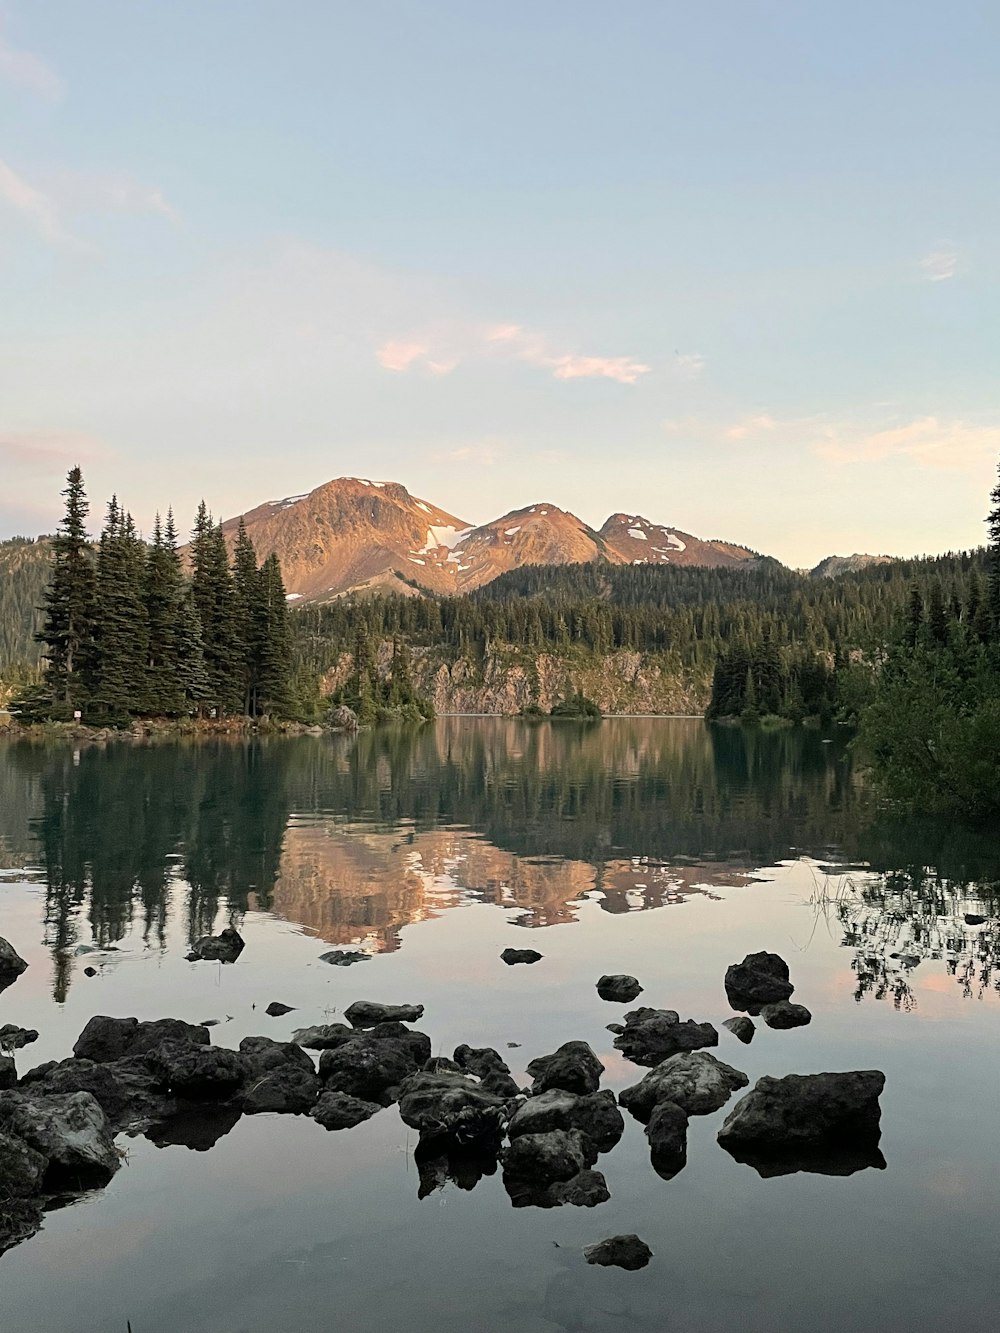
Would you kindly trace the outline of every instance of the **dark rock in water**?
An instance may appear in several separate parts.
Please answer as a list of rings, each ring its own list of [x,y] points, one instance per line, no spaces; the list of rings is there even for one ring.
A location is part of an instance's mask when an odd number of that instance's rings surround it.
[[[324,1091],[311,1110],[311,1117],[328,1130],[339,1130],[352,1128],[375,1115],[382,1107],[377,1103],[364,1100],[339,1091]]]
[[[541,960],[543,956],[538,952],[532,949],[521,949],[507,948],[500,955],[501,959],[508,965],[523,964],[532,964]]]
[[[429,1036],[422,1032],[408,1028],[401,1022],[385,1022],[377,1024],[374,1028],[364,1030],[363,1036],[377,1040],[386,1040],[401,1043],[408,1051],[416,1069],[425,1063],[431,1056],[432,1045]],[[356,1030],[355,1037],[361,1034]]]
[[[45,1188],[83,1188],[106,1183],[121,1165],[107,1120],[98,1102],[87,1092],[45,1096],[31,1092],[9,1091],[0,1094],[0,1120],[6,1132],[22,1139],[48,1162],[45,1177]]]
[[[89,1020],[73,1047],[74,1056],[100,1063],[116,1060],[154,1050],[164,1041],[177,1041],[205,1045],[210,1043],[210,1034],[206,1028],[170,1018],[139,1023],[134,1017],[121,1019],[98,1015]]]
[[[532,1091],[535,1095],[556,1087],[580,1094],[592,1093],[598,1089],[604,1066],[589,1045],[582,1041],[569,1041],[560,1046],[555,1053],[535,1058],[527,1066],[527,1072],[534,1080]]]
[[[665,1179],[672,1179],[686,1164],[688,1114],[676,1103],[661,1100],[654,1108],[645,1132],[650,1146],[652,1164],[658,1175]]]
[[[652,1251],[636,1234],[624,1234],[609,1238],[601,1242],[584,1248],[583,1253],[588,1264],[619,1267],[630,1271],[634,1271],[645,1267],[652,1257]]]
[[[614,1046],[634,1063],[644,1066],[653,1066],[680,1052],[691,1051],[718,1044],[718,1033],[710,1023],[698,1023],[693,1020],[681,1022],[676,1011],[655,1009],[643,1007],[626,1013],[624,1031],[614,1040]]]
[[[977,926],[985,924],[988,918],[980,914],[966,913],[964,917],[965,924],[971,926]]]
[[[334,728],[353,732],[359,730],[359,721],[356,713],[348,705],[339,705],[330,714],[330,725]]]
[[[751,1018],[741,1015],[723,1021],[722,1026],[727,1029],[743,1043],[748,1045],[752,1040],[757,1029]]]
[[[292,1035],[292,1040],[299,1045],[308,1049],[321,1050],[334,1049],[358,1038],[358,1029],[337,1023],[335,1024],[317,1025],[297,1030]]]
[[[606,1025],[606,1030],[614,1034],[619,1035],[625,1031],[624,1025],[620,1023],[613,1023]]]
[[[41,1190],[49,1159],[29,1145],[22,1137],[0,1130],[0,1215],[3,1211],[5,1201],[11,1197],[22,1197],[34,1194]]]
[[[42,1202],[36,1197],[0,1198],[0,1255],[37,1233],[42,1225],[44,1214]],[[0,980],[0,990],[4,989],[4,984]]]
[[[830,1147],[855,1149],[876,1147],[880,1134],[880,1097],[886,1078],[880,1071],[851,1071],[808,1075],[789,1075],[782,1078],[763,1077],[735,1106],[718,1133],[718,1140],[729,1152],[752,1150],[754,1157],[787,1157],[804,1147],[809,1151]]]
[[[723,1144],[727,1151],[736,1161],[751,1167],[764,1179],[802,1172],[834,1176],[849,1176],[866,1169],[885,1170],[887,1163],[878,1145],[879,1135],[860,1136],[855,1142],[843,1142],[824,1139],[811,1143],[781,1146],[766,1144]]]
[[[0,1090],[10,1089],[15,1086],[18,1078],[15,1061],[11,1056],[0,1055]]]
[[[224,1103],[204,1102],[184,1105],[164,1120],[147,1128],[144,1137],[158,1148],[178,1146],[197,1152],[209,1151],[226,1135],[232,1130],[242,1117],[242,1107],[237,1103],[231,1101]]]
[[[790,982],[788,966],[780,956],[765,951],[746,955],[741,963],[730,965],[726,972],[725,987],[732,1008],[753,1013],[758,1011],[759,1007],[789,999],[795,988]]]
[[[258,1077],[275,1069],[292,1067],[308,1073],[315,1073],[315,1068],[312,1061],[299,1044],[291,1042],[280,1042],[264,1036],[254,1036],[245,1038],[240,1042],[239,1051],[245,1062],[249,1077]]]
[[[12,1051],[23,1047],[36,1041],[39,1034],[36,1030],[22,1028],[12,1024],[6,1024],[0,1028],[0,1051]]]
[[[97,969],[89,965],[83,969],[84,976],[91,978],[97,975]]]
[[[447,1057],[438,1056],[426,1060],[421,1068],[423,1072],[431,1073],[452,1072],[461,1074],[465,1072],[455,1060]]]
[[[477,1144],[484,1147],[498,1147],[508,1116],[508,1106],[505,1100],[490,1093],[479,1083],[464,1074],[418,1072],[407,1078],[399,1090],[399,1111],[404,1123],[419,1131],[423,1139],[448,1139],[460,1145]]]
[[[673,1102],[689,1115],[709,1114],[724,1105],[734,1091],[747,1085],[749,1080],[746,1075],[704,1051],[679,1053],[652,1070],[637,1084],[623,1090],[619,1095],[619,1102],[642,1122],[648,1121],[659,1102]]]
[[[224,1100],[232,1095],[243,1085],[249,1072],[247,1061],[237,1052],[226,1048],[196,1045],[185,1042],[163,1042],[156,1052],[155,1058],[163,1068],[169,1092],[178,1096],[193,1100]]]
[[[461,1189],[469,1192],[486,1176],[495,1175],[497,1168],[496,1152],[476,1147],[461,1147],[445,1139],[420,1140],[414,1152],[414,1159],[418,1173],[418,1198],[422,1199],[451,1182]]]
[[[644,989],[635,977],[622,974],[603,975],[597,982],[597,990],[601,999],[613,1002],[632,1002]]]
[[[577,1130],[586,1135],[600,1152],[609,1151],[620,1139],[624,1131],[624,1120],[615,1102],[614,1094],[607,1090],[581,1096],[558,1088],[553,1088],[530,1098],[519,1106],[508,1125],[508,1135],[511,1141],[524,1134],[542,1134],[554,1130]]]
[[[419,1020],[424,1014],[424,1005],[387,1005],[369,1001],[355,1001],[345,1012],[345,1018],[355,1028],[370,1028],[385,1022],[411,1022]]]
[[[605,1178],[601,1172],[591,1169],[586,1169],[567,1180],[546,1184],[504,1175],[503,1183],[514,1208],[528,1207],[551,1208],[567,1205],[582,1207],[593,1207],[610,1199]]]
[[[321,955],[319,960],[335,966],[341,966],[346,967],[358,962],[371,960],[372,955],[362,951],[354,951],[334,950]]]
[[[346,1093],[362,1100],[388,1105],[396,1097],[399,1086],[417,1069],[420,1062],[415,1059],[411,1047],[404,1041],[358,1034],[354,1040],[322,1052],[318,1071],[327,1089]]]
[[[555,1182],[568,1180],[594,1164],[598,1155],[592,1144],[579,1131],[551,1130],[547,1132],[518,1135],[502,1152],[504,1178],[522,1180],[532,1185],[545,1185]]]
[[[173,1109],[167,1090],[166,1072],[153,1052],[98,1064],[88,1059],[71,1058],[60,1062],[49,1062],[26,1073],[19,1086],[41,1095],[65,1094],[82,1091],[94,1096],[115,1132],[162,1118]]]
[[[280,1002],[273,1001],[266,1007],[265,1012],[268,1016],[274,1017],[281,1016],[294,1011],[294,1007],[286,1005]]]
[[[811,1022],[811,1012],[804,1006],[786,1001],[781,1001],[776,1003],[763,1006],[760,1011],[760,1016],[769,1028],[782,1030],[806,1025]]]
[[[251,1075],[242,1096],[242,1106],[246,1114],[269,1112],[288,1114],[304,1114],[310,1112],[321,1092],[322,1084],[314,1070],[305,1071],[290,1065],[284,1065],[258,1075]]]
[[[196,941],[187,957],[188,961],[206,960],[227,963],[234,963],[243,951],[246,943],[234,927],[230,926],[222,930],[218,936],[205,936]]]
[[[7,988],[19,975],[25,971],[28,965],[5,938],[0,937],[0,991]]]
[[[494,1048],[473,1048],[464,1044],[455,1049],[454,1058],[458,1067],[474,1074],[480,1078],[485,1089],[497,1096],[507,1099],[512,1099],[521,1095],[521,1090],[513,1079],[506,1063]]]

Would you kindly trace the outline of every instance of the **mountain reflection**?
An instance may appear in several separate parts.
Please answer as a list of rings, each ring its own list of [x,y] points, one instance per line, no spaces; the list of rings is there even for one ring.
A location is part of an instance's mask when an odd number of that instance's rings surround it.
[[[348,737],[107,745],[79,750],[14,743],[0,750],[0,864],[35,875],[46,884],[46,941],[57,963],[56,998],[64,998],[81,935],[105,948],[137,929],[150,947],[163,947],[168,919],[181,920],[190,940],[210,930],[221,909],[238,918],[247,908],[268,911],[308,928],[332,944],[396,950],[403,926],[473,900],[512,909],[525,927],[572,922],[583,899],[592,898],[607,912],[646,910],[752,880],[757,869],[797,856],[866,863],[863,877],[828,869],[826,883],[841,885],[823,905],[836,913],[854,957],[860,992],[908,1002],[907,959],[945,956],[968,994],[994,983],[997,925],[966,926],[963,914],[990,917],[988,879],[998,871],[987,849],[919,841],[914,831],[869,823],[864,792],[842,738],[829,741],[810,731],[751,731],[686,722],[618,718],[596,726],[444,718],[420,730],[375,730]]]

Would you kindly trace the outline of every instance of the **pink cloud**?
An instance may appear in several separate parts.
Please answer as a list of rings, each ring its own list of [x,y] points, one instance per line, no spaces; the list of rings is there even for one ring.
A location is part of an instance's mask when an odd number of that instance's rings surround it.
[[[386,369],[397,373],[406,371],[415,366],[421,366],[436,375],[447,375],[458,365],[457,358],[432,357],[430,348],[424,343],[401,340],[390,340],[379,347],[376,354],[378,362]]]

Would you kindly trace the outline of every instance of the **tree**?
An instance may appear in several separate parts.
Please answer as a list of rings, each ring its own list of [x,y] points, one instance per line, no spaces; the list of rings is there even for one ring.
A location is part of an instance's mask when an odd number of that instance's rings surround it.
[[[277,555],[273,553],[264,562],[257,577],[258,595],[255,640],[257,647],[256,670],[258,703],[262,712],[286,716],[292,703],[292,658],[286,594]]]
[[[95,601],[95,578],[92,554],[86,528],[86,519],[89,509],[80,467],[75,467],[68,473],[66,489],[62,493],[66,503],[65,513],[52,543],[52,569],[50,582],[44,598],[44,625],[36,638],[45,645],[44,685],[53,716],[68,719],[76,708],[82,710],[87,701],[86,676],[93,645]]]
[[[986,519],[989,540],[988,551],[988,573],[987,600],[993,640],[1000,643],[1000,479],[990,493],[991,508]],[[1000,465],[998,465],[998,479],[1000,476]]]
[[[119,507],[116,496],[110,501],[97,555],[93,678],[91,688],[91,704],[96,715],[103,721],[116,722],[146,711],[148,624],[145,599],[145,552],[130,515]]]
[[[192,570],[192,596],[201,627],[206,683],[205,705],[221,717],[227,711],[239,708],[242,702],[241,679],[237,654],[235,602],[227,549],[221,526],[215,526],[203,500],[199,505],[191,546]]]

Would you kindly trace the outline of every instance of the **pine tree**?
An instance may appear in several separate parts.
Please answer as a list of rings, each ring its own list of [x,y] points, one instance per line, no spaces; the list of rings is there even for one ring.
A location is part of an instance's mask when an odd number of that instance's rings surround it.
[[[108,504],[106,524],[101,536],[97,558],[93,680],[91,691],[93,711],[103,720],[112,722],[124,720],[145,711],[147,688],[148,623],[144,596],[146,568],[145,552],[130,515],[120,508],[115,496]]]
[[[948,642],[949,634],[948,612],[945,603],[943,588],[940,579],[935,579],[931,584],[928,602],[927,623],[928,634],[932,643],[936,645],[943,645]]]
[[[912,649],[916,647],[920,640],[922,631],[924,615],[924,605],[922,596],[918,586],[915,582],[911,587],[909,594],[906,611],[904,634],[904,642]]]
[[[89,508],[80,467],[75,467],[68,473],[66,489],[62,493],[66,501],[66,510],[52,543],[53,560],[51,578],[44,600],[44,624],[36,639],[45,645],[44,689],[53,716],[68,719],[75,709],[83,709],[87,702],[87,670],[93,642],[95,599],[95,579],[92,555],[85,525]]]
[[[286,594],[277,556],[273,553],[264,561],[257,578],[259,594],[255,640],[257,647],[256,669],[258,708],[271,715],[287,716],[292,703],[292,665],[291,642]]]
[[[991,509],[986,520],[989,539],[987,555],[988,561],[988,570],[987,599],[993,641],[1000,643],[1000,479],[990,493]],[[998,476],[1000,476],[1000,465],[998,465]]]
[[[234,644],[235,649],[233,667],[240,681],[243,711],[248,716],[257,716],[260,671],[266,615],[262,604],[263,586],[259,574],[255,549],[241,516],[233,556]]]
[[[155,518],[152,542],[147,553],[144,590],[148,627],[148,648],[145,711],[152,716],[177,717],[186,714],[189,706],[181,657],[181,634],[187,590],[180,561],[172,513],[168,512],[166,527],[162,527],[159,514]]]
[[[199,506],[192,538],[192,594],[201,628],[206,679],[205,705],[219,717],[241,706],[242,696],[235,627],[235,601],[227,549],[221,526],[215,526],[203,500]]]

